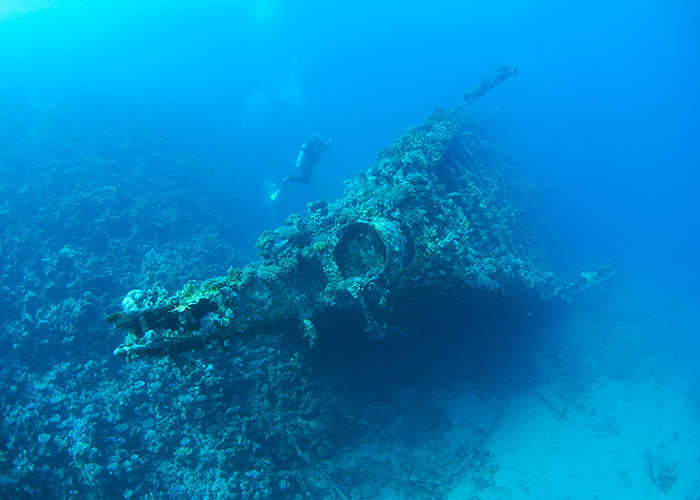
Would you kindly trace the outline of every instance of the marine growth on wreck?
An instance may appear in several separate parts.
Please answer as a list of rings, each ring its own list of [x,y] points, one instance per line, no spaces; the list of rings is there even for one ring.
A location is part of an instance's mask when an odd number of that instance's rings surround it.
[[[106,318],[128,334],[115,353],[128,356],[165,353],[188,349],[240,335],[253,335],[270,331],[302,332],[312,346],[318,337],[340,325],[354,325],[366,335],[378,339],[401,335],[433,334],[431,321],[457,312],[488,308],[489,314],[511,313],[544,301],[564,299],[609,277],[611,266],[583,275],[567,285],[548,269],[541,237],[540,215],[535,207],[536,186],[519,181],[503,150],[482,131],[481,120],[465,115],[460,109],[515,72],[515,68],[506,65],[464,95],[464,104],[451,110],[436,110],[421,125],[405,131],[380,153],[374,165],[346,183],[345,196],[333,202],[317,201],[308,204],[307,216],[291,214],[283,227],[264,232],[256,243],[261,258],[240,269],[230,269],[228,275],[191,283],[172,295],[157,284],[147,291],[133,290],[123,299],[123,310]]]

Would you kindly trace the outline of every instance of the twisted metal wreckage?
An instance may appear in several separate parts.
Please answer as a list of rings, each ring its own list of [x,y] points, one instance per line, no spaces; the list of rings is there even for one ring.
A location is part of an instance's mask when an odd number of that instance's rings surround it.
[[[128,333],[123,344],[114,351],[119,355],[152,355],[186,350],[235,335],[285,329],[301,331],[312,343],[327,330],[353,324],[374,338],[430,331],[430,318],[453,314],[454,310],[480,308],[488,303],[494,312],[523,308],[538,302],[566,299],[613,276],[615,264],[582,274],[572,283],[561,282],[546,268],[538,232],[538,216],[531,206],[536,189],[516,180],[500,148],[488,140],[479,129],[481,121],[461,116],[461,109],[518,71],[514,66],[504,66],[465,94],[463,103],[454,109],[434,111],[423,125],[405,131],[380,153],[374,166],[346,183],[346,196],[333,202],[316,201],[309,204],[306,219],[293,213],[282,227],[262,233],[256,245],[262,258],[239,269],[230,269],[228,275],[189,284],[172,296],[157,284],[148,291],[132,290],[122,302],[123,310],[107,316],[107,320]]]

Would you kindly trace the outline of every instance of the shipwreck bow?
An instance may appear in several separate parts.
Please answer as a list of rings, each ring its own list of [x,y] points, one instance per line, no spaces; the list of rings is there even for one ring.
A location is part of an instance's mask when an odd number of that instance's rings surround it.
[[[257,243],[261,258],[225,275],[199,283],[191,282],[172,296],[157,285],[147,291],[134,290],[124,299],[123,310],[106,318],[127,333],[125,341],[114,353],[122,355],[155,354],[191,348],[229,336],[287,329],[302,332],[312,344],[323,331],[338,325],[351,325],[376,338],[429,330],[431,318],[453,314],[455,310],[478,310],[487,305],[492,312],[520,310],[534,303],[556,299],[569,299],[575,292],[610,277],[612,266],[587,274],[569,286],[562,283],[548,270],[540,237],[539,215],[533,202],[538,192],[533,185],[518,181],[502,149],[483,133],[479,120],[462,117],[458,110],[516,72],[513,66],[505,66],[465,94],[465,104],[451,110],[435,111],[423,125],[405,131],[380,153],[374,166],[347,182],[345,197],[331,203],[320,201],[309,203],[307,216],[291,215],[284,226],[263,233]]]

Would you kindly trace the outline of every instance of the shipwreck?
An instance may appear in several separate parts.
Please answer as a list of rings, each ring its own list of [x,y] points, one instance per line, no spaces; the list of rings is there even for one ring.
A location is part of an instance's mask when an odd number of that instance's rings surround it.
[[[350,326],[375,339],[430,333],[431,319],[458,310],[487,310],[493,314],[527,309],[541,302],[570,299],[573,295],[613,276],[614,265],[583,273],[566,282],[549,270],[542,238],[536,186],[519,180],[502,149],[482,131],[482,120],[464,112],[463,108],[517,71],[514,66],[504,66],[465,94],[460,106],[431,113],[424,124],[405,131],[380,153],[373,167],[346,182],[345,196],[331,203],[324,201],[309,202],[306,216],[290,215],[283,226],[263,233],[256,244],[261,258],[240,269],[230,269],[228,275],[188,284],[172,295],[156,284],[149,291],[133,290],[122,301],[123,310],[109,315],[106,319],[127,334],[123,344],[114,351],[120,356],[158,355],[196,348],[234,336],[284,330],[303,333],[311,345],[338,325]]]

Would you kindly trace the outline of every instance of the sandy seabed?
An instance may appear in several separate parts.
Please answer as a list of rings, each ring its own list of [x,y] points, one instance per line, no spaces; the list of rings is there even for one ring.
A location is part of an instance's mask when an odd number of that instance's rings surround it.
[[[494,457],[498,467],[487,485],[476,485],[465,480],[450,492],[449,500],[496,499],[671,499],[694,500],[700,497],[700,371],[694,362],[700,350],[696,334],[699,330],[693,298],[657,300],[654,296],[625,296],[621,291],[614,291],[609,302],[576,304],[562,334],[563,344],[542,355],[538,362],[540,376],[537,383],[502,396],[504,407],[497,424],[483,444]],[[462,415],[463,423],[478,420],[480,414],[493,414],[494,404],[466,395],[460,412],[460,401],[453,401],[453,415]]]

